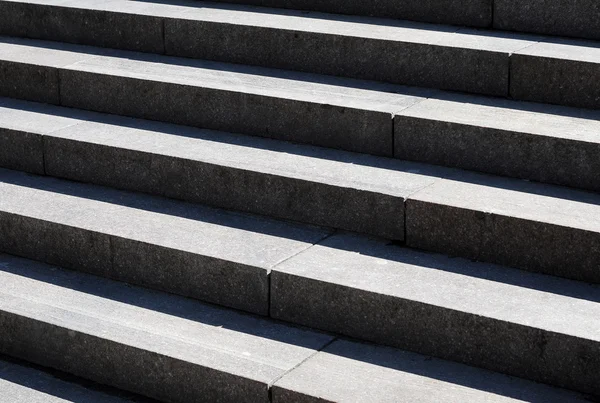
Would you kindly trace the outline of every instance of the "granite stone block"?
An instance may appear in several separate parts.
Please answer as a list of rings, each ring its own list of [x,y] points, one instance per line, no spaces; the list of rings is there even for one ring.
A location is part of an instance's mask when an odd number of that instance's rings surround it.
[[[600,40],[600,4],[594,0],[580,0],[576,1],[568,0],[494,0],[494,17],[493,28],[498,29],[525,32]]]
[[[429,99],[405,110],[395,116],[395,158],[446,166],[596,191],[600,190],[600,180],[597,174],[600,170],[600,142],[597,134],[600,130],[600,114],[591,112],[552,106],[500,100],[483,99],[478,97],[460,97],[449,101],[437,99]]]
[[[239,24],[235,25],[188,19],[170,19],[165,22],[166,52],[173,55],[309,72],[314,73],[380,81],[398,84],[503,96],[507,96],[508,80],[508,54],[467,47],[458,43],[454,47],[435,44],[441,39],[431,39],[434,43],[412,41],[413,32],[405,33],[400,28],[395,36],[381,38],[339,34],[333,29],[329,32],[296,30]],[[423,28],[423,36],[432,35]],[[410,25],[406,31],[413,31]],[[403,41],[403,34],[409,38]]]
[[[562,44],[558,43],[540,43],[515,54],[511,55],[511,69],[510,96],[515,99],[571,106],[581,108],[600,109],[600,88],[597,84],[600,80],[600,49],[595,44],[577,42],[567,43]]]
[[[235,4],[243,4],[277,8],[287,8],[297,10],[317,11],[336,14],[346,14],[364,16],[371,16],[445,24],[473,26],[478,27],[487,27],[491,25],[492,17],[492,3],[488,0],[468,0],[459,4],[452,0],[405,1],[401,2],[384,0],[366,2],[356,1],[350,2],[339,0],[290,0],[286,1],[276,0],[236,0]],[[223,3],[233,3],[228,0],[217,0]]]
[[[42,136],[38,134],[25,132],[6,128],[0,128],[0,167],[17,170],[43,175],[44,173],[43,144]]]
[[[392,118],[389,113],[356,109],[289,99],[271,97],[241,92],[223,91],[219,89],[96,74],[73,70],[62,70],[61,75],[61,93],[62,105],[103,112],[206,128],[247,134],[381,155],[391,155]],[[142,96],[147,102],[138,102]]]
[[[15,98],[25,100],[48,103],[57,105],[60,104],[60,98],[58,76],[58,69],[50,66],[28,64],[9,60],[0,60],[0,96]]]
[[[162,18],[152,16],[111,11],[103,9],[103,2],[80,1],[67,2],[63,1],[45,3],[0,1],[0,35],[16,36],[120,49],[157,53],[164,53],[163,36],[163,25]]]
[[[600,337],[595,329],[587,325],[598,315],[599,287],[532,273],[402,248],[383,241],[345,234],[330,237],[302,253],[275,267],[271,275],[271,316],[278,319],[463,363],[587,393],[599,394]]]
[[[58,369],[94,381],[163,401],[181,402],[200,401],[245,402],[269,402],[268,386],[332,340],[331,336],[289,326],[258,317],[215,307],[184,298],[142,289],[124,284],[9,257],[2,257],[0,275],[3,288],[0,292],[0,351],[40,365]]]

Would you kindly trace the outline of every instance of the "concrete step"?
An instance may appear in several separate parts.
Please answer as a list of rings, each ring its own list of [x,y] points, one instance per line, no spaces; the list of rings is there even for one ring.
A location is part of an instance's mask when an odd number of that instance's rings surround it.
[[[421,164],[243,136],[106,116],[21,102],[5,101],[10,106],[0,110],[1,143],[0,166],[164,196],[235,210],[376,235],[406,242],[413,247],[586,281],[599,282],[600,195],[571,189]],[[72,187],[83,195],[89,189],[91,195],[105,190],[50,180],[57,187]],[[18,191],[12,199],[6,198],[6,209],[23,208]],[[31,180],[14,172],[3,170],[8,182]],[[58,215],[63,210],[58,197],[55,207]],[[27,214],[38,214],[33,204]],[[127,194],[133,200],[145,197]],[[50,179],[33,177],[42,183]]]
[[[0,201],[0,250],[5,252],[203,300],[218,304],[261,314],[268,313],[268,271],[276,264],[300,252],[328,234],[325,230],[223,211],[150,196],[129,193],[4,170],[0,170]]]
[[[271,274],[271,317],[421,353],[464,363],[600,396],[600,287],[578,282],[440,255],[430,254],[396,246],[385,241],[338,233],[275,267]]]
[[[449,402],[468,401],[507,402],[527,400],[537,402],[584,402],[583,395],[467,366],[393,349],[345,341],[307,329],[295,328],[276,321],[209,306],[189,299],[151,291],[6,255],[0,255],[0,323],[4,326],[0,336],[0,351],[65,371],[81,377],[169,402],[269,402],[342,401],[397,401],[400,397],[423,402]]]
[[[168,4],[115,0],[108,1],[84,0],[73,2],[37,0],[31,3],[0,2],[0,15],[4,15],[0,25],[0,34],[156,53],[210,60],[380,81],[392,83],[507,97],[509,93],[510,55],[535,43],[541,38],[505,33],[487,32],[448,26],[324,14],[307,15],[301,12],[196,2]]]
[[[394,152],[404,158],[421,158],[427,162],[440,163],[539,180],[547,180],[560,184],[590,187],[589,172],[595,172],[594,161],[598,113],[488,98],[466,96],[372,82],[225,64],[103,50],[112,54],[99,56],[101,49],[36,41],[4,38],[0,44],[1,69],[0,95],[98,111],[274,138],[387,156],[392,156]],[[541,169],[555,171],[548,166],[561,165],[566,161],[575,165],[554,179],[552,174],[534,175],[526,172]],[[473,157],[470,147],[477,147],[493,161]],[[431,145],[431,138],[452,138],[437,149]],[[583,140],[574,159],[569,150],[579,139]],[[528,134],[527,142],[515,140],[515,134]],[[520,160],[524,156],[531,160],[531,164]],[[490,138],[489,143],[479,140],[484,136]],[[411,147],[425,152],[410,152]],[[140,96],[149,101],[140,104]],[[411,140],[403,143],[403,135]],[[589,152],[593,158],[581,156]],[[550,137],[563,137],[559,141]]]
[[[169,4],[116,0],[107,1],[85,0],[74,2],[37,0],[33,3],[0,1],[1,34],[171,55],[380,81],[398,84],[467,92],[587,108],[600,108],[600,51],[596,42],[546,38],[542,37],[379,19],[318,14],[196,2]]]
[[[203,304],[189,299],[142,289],[76,272],[71,272],[4,255],[0,267],[0,323],[3,330],[0,334],[0,350],[6,354],[73,374],[100,383],[167,402],[269,402],[269,385],[333,340],[331,336],[289,326],[269,320]]]
[[[552,389],[540,384],[530,383],[493,373],[394,349],[341,340],[336,341],[303,364],[286,375],[273,386],[273,403],[296,402],[371,402],[394,403],[401,401],[431,403],[446,402],[533,402],[537,403],[590,402],[592,398],[575,394],[564,390]]]
[[[150,400],[119,391],[107,390],[107,388],[96,385],[92,385],[88,382],[84,382],[71,376],[35,366],[10,358],[0,356],[0,398],[3,402],[12,403],[99,403],[150,403]]]

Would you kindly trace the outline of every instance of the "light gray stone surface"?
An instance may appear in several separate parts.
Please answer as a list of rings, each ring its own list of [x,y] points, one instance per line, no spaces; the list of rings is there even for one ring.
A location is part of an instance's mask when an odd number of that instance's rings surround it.
[[[600,3],[594,0],[494,0],[493,28],[508,30],[573,37],[577,37],[596,40],[600,39]]]
[[[230,402],[268,402],[268,386],[283,374],[296,366],[332,340],[331,336],[288,326],[265,319],[211,306],[176,296],[149,291],[76,272],[71,272],[8,256],[2,256],[0,260],[0,350],[5,353],[74,374],[78,376],[161,400],[177,402],[215,401]]]
[[[185,13],[181,18],[165,20],[166,52],[174,55],[272,67],[418,86],[506,96],[508,85],[508,54],[531,44],[529,40],[506,35],[488,35],[482,32],[451,27],[365,18],[346,17],[315,13],[308,15],[304,12],[247,8],[232,6],[218,8],[199,4],[198,9]]]
[[[507,402],[525,401],[539,403],[586,402],[585,398],[575,393],[513,378],[496,373],[469,367],[399,350],[341,340],[335,342],[286,375],[273,386],[273,403],[302,402],[416,402],[420,403]]]
[[[598,191],[600,187],[600,158],[600,113],[570,108],[471,96],[449,95],[439,98],[431,98],[404,110],[395,116],[395,158],[453,167]]]
[[[76,51],[82,51],[86,48],[78,48],[74,51],[65,50],[62,44],[48,42],[40,43],[40,47],[34,48],[28,45],[28,40],[4,37],[0,41],[0,95],[4,96],[54,104],[60,104],[58,74],[58,69],[64,66],[91,56],[85,53],[79,53]]]
[[[226,1],[216,0],[225,3],[232,3],[253,5],[267,7],[286,8],[298,10],[319,11],[328,13],[373,16],[438,23],[484,27],[490,26],[492,18],[492,8],[490,0],[469,0],[458,3],[452,0],[403,1],[374,0],[369,2],[357,1],[352,2],[337,0],[244,0]]]
[[[41,104],[35,104],[4,98],[0,98],[0,143],[0,167],[40,174],[44,174],[44,163],[42,135],[77,123],[79,121],[63,116],[59,116],[53,111],[57,109]],[[19,106],[25,107],[35,105],[35,111],[19,108]]]
[[[120,0],[34,1],[28,2],[12,2],[0,3],[4,7],[1,33],[100,46],[222,61],[381,81],[503,96],[508,94],[508,54],[531,44],[529,38],[512,35],[498,35],[446,26],[361,17],[355,17],[295,11],[188,1],[165,4]],[[44,21],[36,25],[31,21]]]
[[[277,263],[301,251],[321,239],[327,232],[323,230],[197,206],[169,200],[19,173],[0,169],[0,227],[2,235],[0,249],[6,252],[204,300],[257,313],[266,314],[268,305],[268,270]]]
[[[129,397],[114,396],[109,394],[58,378],[52,374],[30,366],[25,366],[18,363],[0,358],[0,400],[7,403],[123,403],[131,403],[137,401],[141,402],[146,400],[139,399],[133,400]]]
[[[361,339],[389,345],[589,393],[600,394],[600,287],[517,270],[401,248],[383,241],[347,234],[333,236],[277,266],[271,273],[271,315],[276,318]]]
[[[559,39],[552,41],[540,42],[515,53],[511,57],[511,73],[510,94],[513,98],[519,99],[585,108],[600,109],[600,101],[600,48],[597,42]]]
[[[414,164],[339,151],[252,137],[79,111],[8,99],[0,100],[0,129],[17,127],[39,136],[44,135],[45,155],[38,155],[37,164],[45,163],[46,175],[155,194],[232,209],[377,235],[400,240],[404,238],[404,199],[416,191],[432,183],[434,179],[409,173]],[[26,146],[23,137],[14,136],[6,141],[9,147]]]
[[[406,238],[408,246],[560,276],[590,282],[600,282],[600,195],[564,188],[490,176],[447,170],[436,183],[410,196],[406,205]]]
[[[296,73],[241,66],[128,53],[116,52],[119,56],[94,58],[87,63],[77,63],[61,71],[61,99],[63,105],[97,111],[207,128],[255,135],[381,155],[392,155],[392,114],[423,99],[412,95],[385,92],[399,87],[381,85]],[[139,102],[141,96],[147,102]]]

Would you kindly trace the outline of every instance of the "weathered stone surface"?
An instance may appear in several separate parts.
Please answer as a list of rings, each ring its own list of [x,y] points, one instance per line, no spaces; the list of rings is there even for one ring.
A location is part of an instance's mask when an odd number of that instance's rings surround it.
[[[183,18],[165,20],[166,53],[174,55],[311,72],[315,73],[382,81],[400,84],[506,96],[508,87],[508,54],[529,45],[529,41],[505,35],[487,35],[479,31],[467,30],[456,32],[457,28],[402,22],[395,22],[316,14],[308,16],[304,13],[295,11],[263,12],[238,7],[234,8],[212,8],[202,7],[184,14]]]
[[[77,63],[61,71],[61,97],[63,105],[98,111],[201,127],[281,139],[381,155],[392,155],[392,114],[420,100],[415,96],[382,92],[386,86],[360,88],[364,83],[296,73],[216,63],[134,54],[119,53],[120,57],[99,57],[84,63]],[[139,102],[141,95],[147,102]]]
[[[202,304],[196,301],[141,289],[75,272],[71,272],[3,255],[0,260],[0,327],[0,351],[39,364],[59,369],[78,376],[161,400],[177,402],[206,401],[239,402],[268,402],[268,386],[332,340],[331,336],[292,327],[261,318]]]
[[[416,191],[432,183],[434,179],[410,172],[413,165],[386,159],[270,140],[124,118],[115,118],[97,114],[81,117],[78,125],[55,131],[45,137],[47,174],[54,176],[150,193],[232,209],[377,235],[400,240],[404,238],[404,199]],[[55,114],[69,114],[68,110],[56,107]]]
[[[147,286],[257,313],[266,314],[268,303],[268,270],[276,263],[298,253],[323,237],[328,232],[310,227],[305,227],[156,198],[0,170],[0,225],[2,236],[0,246],[2,251],[117,279]]]
[[[109,403],[145,402],[147,399],[125,393],[111,394],[112,391],[100,390],[81,385],[72,381],[72,379],[66,380],[55,376],[55,374],[11,359],[1,358],[0,363],[0,395],[4,401],[14,403],[66,403],[70,402]]]
[[[508,30],[573,37],[600,40],[600,3],[594,0],[494,0],[494,28]]]
[[[271,274],[271,315],[276,318],[361,339],[389,345],[589,393],[600,393],[600,334],[597,328],[597,319],[600,314],[600,287],[517,270],[401,248],[382,241],[347,234],[333,236],[275,267]]]
[[[396,402],[401,401],[425,403],[451,402],[455,403],[471,401],[486,402],[515,402],[520,401],[541,402],[584,402],[588,400],[575,393],[509,377],[500,374],[394,349],[341,340],[335,342],[286,375],[273,386],[273,403],[296,402]]]
[[[128,13],[127,2],[88,0],[49,0],[15,1],[0,1],[0,35],[8,35],[98,46],[158,53],[164,53],[163,34],[163,18],[153,16]],[[119,12],[110,6],[118,4]]]
[[[395,158],[460,168],[513,177],[598,191],[600,187],[600,158],[600,113],[562,107],[477,97],[452,95],[441,99],[428,99],[402,111],[395,118]]]
[[[383,17],[436,23],[482,27],[487,27],[491,25],[492,17],[492,4],[490,0],[470,0],[459,3],[452,0],[403,1],[377,0],[366,2],[360,1],[324,0],[234,0],[238,4],[245,4],[266,7],[286,8],[298,10],[319,11],[328,13]],[[233,1],[216,0],[225,3],[233,3]]]
[[[600,283],[600,196],[570,189],[463,172],[452,173],[448,171],[443,179],[411,196],[406,203],[406,237],[408,246],[560,276],[590,282]]]
[[[0,98],[0,167],[40,174],[44,174],[43,142],[42,138],[43,134],[69,126],[79,122],[69,118],[52,114],[53,108],[44,105]],[[28,108],[35,108],[35,110],[28,110]]]
[[[511,76],[510,95],[516,99],[595,109],[600,109],[600,88],[597,84],[600,80],[600,49],[596,43],[571,40],[558,40],[554,42],[541,42],[516,53],[511,56]]]

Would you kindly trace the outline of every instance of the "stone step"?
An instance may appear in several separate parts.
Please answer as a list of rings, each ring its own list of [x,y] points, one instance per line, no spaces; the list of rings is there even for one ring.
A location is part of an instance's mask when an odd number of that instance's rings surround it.
[[[385,241],[348,234],[336,234],[275,267],[271,273],[271,316],[283,320],[463,363],[600,396],[600,286],[455,258],[421,252],[393,245]]]
[[[329,401],[397,401],[400,397],[423,402],[450,402],[467,401],[510,402],[514,401],[575,402],[584,401],[583,395],[496,373],[390,348],[345,341],[307,329],[296,328],[276,321],[214,307],[181,297],[152,291],[7,255],[0,255],[0,323],[4,326],[0,336],[0,351],[29,361],[59,369],[83,378],[169,402],[213,401],[226,402],[302,402],[325,398]]]
[[[207,305],[189,299],[142,289],[76,272],[71,272],[4,255],[0,265],[0,348],[3,353],[100,383],[167,402],[268,402],[270,385],[334,339],[330,336],[305,329],[296,328],[267,319]]]
[[[406,242],[410,246],[584,281],[599,282],[600,195],[571,189],[427,165],[263,139],[101,115],[28,103],[5,100],[6,108],[0,110],[1,141],[0,166],[163,196],[235,210],[376,235]],[[59,187],[72,187],[82,194],[106,191],[60,181],[51,181]],[[12,199],[6,198],[7,208],[24,208],[16,191]],[[9,182],[31,180],[10,171],[3,171]],[[57,198],[56,214],[62,214],[61,203]],[[50,181],[41,177],[33,177],[35,181]],[[144,196],[126,194],[134,200]],[[27,214],[37,214],[34,205]]]
[[[96,403],[151,403],[149,399],[112,390],[85,382],[72,376],[32,365],[12,358],[0,356],[0,398],[3,402],[12,403]]]
[[[20,173],[15,171],[0,170],[0,250],[8,253],[195,298],[205,301],[261,314],[268,313],[268,271],[276,264],[298,253],[330,233],[317,228],[276,221],[159,198]]]
[[[392,157],[394,150],[401,157],[521,177],[595,189],[597,184],[589,174],[595,172],[598,116],[597,112],[423,90],[387,84],[209,62],[196,61],[126,52],[109,51],[113,56],[98,56],[99,49],[37,41],[4,38],[0,43],[0,64],[6,68],[0,71],[0,95],[98,111],[287,140]],[[562,172],[562,174],[530,174],[540,169]],[[473,146],[494,162],[469,152]],[[529,137],[526,142],[515,139],[515,135],[523,133]],[[569,169],[551,169],[568,162]],[[485,135],[490,143],[479,140]],[[578,148],[574,155],[568,150]],[[140,96],[148,101],[139,103]]]
[[[533,402],[538,403],[591,402],[593,398],[539,384],[527,382],[488,371],[473,368],[395,349],[341,340],[335,342],[286,375],[273,386],[273,403],[302,402],[370,402],[395,403],[400,401],[429,403],[488,402]]]
[[[549,74],[538,75],[539,67],[512,55],[548,39],[520,34],[481,31],[465,28],[362,17],[348,17],[325,14],[308,15],[302,12],[209,3],[166,4],[117,0],[106,1],[86,0],[66,3],[62,0],[43,1],[31,3],[0,2],[7,10],[0,10],[5,17],[0,34],[156,53],[185,57],[316,73],[424,87],[522,99],[540,95],[546,97],[537,101],[580,106],[577,99],[554,97],[550,94],[530,94],[532,87],[544,88],[552,81],[560,88],[594,98],[599,87],[593,82],[581,82],[581,77],[588,79],[598,77],[600,57],[596,48],[575,43],[566,45],[574,54],[565,54],[555,63],[545,67]],[[508,79],[516,74],[528,74],[523,88],[515,88],[515,82]],[[564,78],[561,74],[563,63],[573,64],[576,68]],[[583,52],[592,59],[590,67],[575,56]],[[553,56],[549,55],[542,59],[550,64]],[[555,43],[548,43],[549,48],[562,46]],[[586,107],[600,107],[597,102]],[[37,21],[49,21],[41,25]]]

